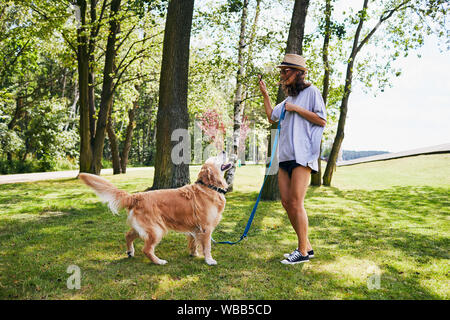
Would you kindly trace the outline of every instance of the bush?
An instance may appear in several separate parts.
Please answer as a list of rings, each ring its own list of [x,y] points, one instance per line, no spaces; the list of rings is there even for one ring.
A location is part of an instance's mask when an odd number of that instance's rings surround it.
[[[35,161],[27,160],[24,161],[20,160],[15,160],[9,161],[5,159],[4,160],[0,160],[0,173],[3,174],[27,173],[30,172],[38,172],[39,170],[39,162],[34,160]]]
[[[55,159],[49,156],[40,158],[40,160],[32,159],[28,159],[24,161],[20,160],[15,160],[9,161],[5,159],[0,160],[0,174],[14,174],[25,173],[42,172],[55,171],[74,170],[78,170],[78,165],[77,160],[72,158],[60,159]]]

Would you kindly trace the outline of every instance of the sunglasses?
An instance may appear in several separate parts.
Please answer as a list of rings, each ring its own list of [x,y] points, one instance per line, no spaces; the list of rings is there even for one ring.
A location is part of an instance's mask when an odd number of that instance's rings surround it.
[[[285,75],[289,73],[289,72],[293,70],[294,69],[288,68],[283,68],[285,69],[281,69],[280,72],[281,75]]]

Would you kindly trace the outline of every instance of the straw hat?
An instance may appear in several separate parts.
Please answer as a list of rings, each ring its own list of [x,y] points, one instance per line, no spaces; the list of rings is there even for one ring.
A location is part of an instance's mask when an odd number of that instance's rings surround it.
[[[296,54],[285,54],[285,56],[281,64],[276,67],[279,68],[293,68],[306,71],[308,70],[306,67],[306,63],[305,59],[301,56]]]

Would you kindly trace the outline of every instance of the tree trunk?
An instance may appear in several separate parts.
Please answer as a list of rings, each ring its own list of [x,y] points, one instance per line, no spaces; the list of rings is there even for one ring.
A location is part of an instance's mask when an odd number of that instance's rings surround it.
[[[331,14],[332,10],[331,5],[331,0],[326,0],[325,19],[324,41],[323,46],[322,52],[322,56],[324,68],[324,73],[323,84],[322,97],[325,105],[326,105],[329,89],[330,66],[328,59],[328,50],[330,38],[331,26]],[[318,172],[311,175],[311,185],[316,186],[321,186],[322,174],[322,169],[320,156],[322,152],[322,142],[321,142],[319,155],[318,166]]]
[[[119,146],[118,142],[117,137],[114,131],[114,127],[111,115],[112,115],[112,108],[110,108],[107,126],[107,130],[109,142],[110,143],[112,159],[113,169],[113,174],[120,174],[121,172],[121,166],[119,152]]]
[[[261,199],[266,200],[278,200],[281,198],[278,183],[278,173],[274,173],[271,169],[263,188],[261,195]],[[271,135],[272,132],[276,132],[278,123],[272,124],[268,133],[269,142],[267,148],[267,161],[272,155],[272,145],[275,135]],[[275,153],[274,158],[272,162],[272,169],[278,164],[278,160],[277,153]],[[266,173],[268,173],[269,161],[266,164]],[[277,98],[277,103],[279,103],[278,100]],[[282,98],[280,102],[283,100]],[[277,95],[280,96],[280,94]]]
[[[323,179],[323,184],[330,187],[332,178],[336,165],[337,160],[339,153],[344,137],[344,131],[348,106],[349,96],[351,92],[352,77],[353,71],[354,62],[357,54],[359,50],[359,38],[360,34],[364,21],[363,15],[361,17],[355,34],[352,51],[348,61],[344,91],[343,97],[340,108],[340,113],[336,135],[333,144],[332,148],[327,164]],[[368,0],[364,0],[363,10],[366,10],[368,5]]]
[[[66,87],[67,77],[67,69],[65,68],[64,67],[63,72],[62,86],[61,91],[61,98],[64,98],[65,96]]]
[[[144,161],[145,164],[150,165],[153,156],[152,147],[152,143],[156,138],[156,134],[155,136],[156,131],[151,121],[148,121],[147,132],[147,136],[146,134],[145,139],[143,142],[143,148],[146,148],[147,151],[143,161]],[[149,104],[149,108],[148,113],[149,119],[151,119],[153,106],[153,100],[151,100]]]
[[[257,28],[260,15],[261,7],[261,0],[256,0],[255,14],[252,26],[251,25],[250,37],[246,45],[248,48],[247,55],[247,59],[245,63],[245,72],[243,77],[244,79],[244,84],[243,99],[242,97],[243,103],[243,115],[245,110],[246,106],[248,87],[252,85],[248,78],[249,72],[252,68],[253,54],[253,46],[255,41]]]
[[[309,0],[296,0],[294,6],[288,38],[287,42],[286,53],[293,53],[302,55],[302,48],[306,16],[309,4]],[[280,194],[278,184],[278,174],[270,174],[267,178],[261,197],[264,200],[280,200]],[[286,98],[280,86],[278,91],[277,100],[277,104],[281,103]],[[269,136],[277,128],[277,124],[272,124]],[[271,155],[271,149],[269,143],[268,154],[269,158]],[[278,159],[275,157],[272,163],[278,163]],[[265,166],[268,167],[268,162]]]
[[[287,44],[286,53],[293,53],[301,55],[303,54],[303,47],[302,49],[304,34],[305,22],[308,8],[309,4],[309,0],[296,0],[294,6],[290,29]]]
[[[244,76],[246,80],[248,80],[248,75],[249,71],[252,66],[253,56],[253,46],[255,41],[257,28],[258,28],[258,23],[260,15],[261,7],[261,1],[263,0],[256,0],[255,14],[253,22],[251,26],[250,35],[247,45],[248,49],[247,56],[247,60],[245,63],[246,68],[245,69],[245,74]],[[245,100],[247,95],[247,90],[249,83],[247,82],[249,81],[244,81],[245,89],[244,88],[243,99]],[[244,110],[245,108],[245,102],[244,103]]]
[[[16,106],[13,117],[7,126],[8,130],[13,131],[17,123],[26,113],[23,109],[24,105],[22,97],[17,97],[16,100]],[[11,163],[13,156],[11,152],[7,152],[7,161]]]
[[[77,105],[79,98],[78,84],[77,79],[74,79],[73,94],[73,101],[70,107],[69,116],[69,120],[65,126],[63,131],[67,131],[72,123],[72,120],[76,118],[77,110]]]
[[[78,42],[77,51],[79,97],[80,125],[80,172],[91,172],[92,158],[92,154],[89,117],[88,79],[89,67],[88,46],[86,32],[87,27],[86,24],[86,9],[87,5],[85,0],[77,0],[77,4],[80,9],[80,28],[77,29],[77,38]]]
[[[98,0],[90,0],[91,5],[90,7],[91,29],[89,40],[88,48],[89,60],[88,86],[89,112],[90,124],[91,144],[95,135],[96,118],[95,95],[95,57],[94,53],[95,47],[96,32],[95,23],[100,23],[100,21],[97,22],[96,6]]]
[[[138,105],[136,100],[133,104],[133,108],[128,111],[129,118],[129,122],[126,131],[126,137],[124,142],[124,146],[120,156],[120,161],[121,169],[122,173],[126,173],[126,169],[128,161],[129,151],[130,151],[133,134],[133,131],[136,125],[134,121],[135,113],[135,112]]]
[[[159,104],[157,118],[155,173],[152,189],[176,188],[190,183],[189,168],[189,163],[182,162],[175,164],[171,158],[172,150],[179,141],[171,141],[172,132],[176,129],[183,129],[188,130],[188,118],[187,101],[189,56],[189,47],[193,12],[194,0],[171,0],[169,4],[165,28],[159,95]]]
[[[19,120],[25,115],[23,99],[22,97],[17,97],[16,100],[16,107],[14,113],[14,114],[11,120],[8,124],[8,130],[13,130]]]
[[[234,100],[233,127],[233,139],[232,152],[230,158],[230,162],[232,163],[232,167],[226,172],[225,176],[228,186],[228,190],[229,192],[233,190],[233,185],[236,168],[236,165],[239,155],[240,130],[241,126],[243,111],[241,108],[242,102],[244,67],[244,59],[243,57],[245,45],[245,38],[248,9],[248,0],[244,0],[241,18],[240,35],[238,49],[238,69],[236,77],[236,86]]]
[[[89,115],[90,129],[90,133],[91,139],[96,136],[95,135],[96,118],[95,97],[95,89],[94,82],[95,76],[93,70],[89,70],[88,75],[88,91]],[[89,63],[90,66],[89,69],[93,68],[91,58],[89,58],[90,62]],[[93,142],[92,139],[91,142]]]
[[[95,133],[95,137],[93,143],[93,159],[91,167],[91,172],[95,174],[99,175],[102,167],[101,161],[102,161],[104,141],[106,134],[106,127],[109,113],[112,103],[114,83],[113,82],[114,64],[116,56],[116,37],[119,30],[119,23],[116,19],[117,12],[119,11],[121,0],[111,0],[111,9],[109,27],[109,33],[106,47],[104,71],[103,72],[103,80],[100,104],[97,123]]]

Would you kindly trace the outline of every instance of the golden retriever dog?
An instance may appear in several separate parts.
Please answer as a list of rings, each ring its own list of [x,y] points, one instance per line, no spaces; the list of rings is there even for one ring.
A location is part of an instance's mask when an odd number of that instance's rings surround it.
[[[134,248],[133,243],[136,238],[140,237],[144,242],[143,252],[154,264],[166,264],[167,260],[162,260],[155,255],[155,248],[169,229],[187,234],[189,251],[192,256],[198,256],[197,248],[202,247],[205,260],[208,265],[214,265],[218,263],[211,257],[211,235],[221,219],[226,200],[224,195],[228,186],[222,175],[231,167],[231,163],[225,164],[226,155],[223,151],[219,156],[209,158],[201,168],[196,183],[175,189],[166,189],[130,194],[117,188],[105,179],[92,174],[80,173],[79,178],[86,184],[93,189],[103,202],[106,202],[113,213],[118,214],[119,210],[123,208],[127,210],[128,214],[127,222],[131,228],[126,234],[127,253],[129,257],[134,257]]]

